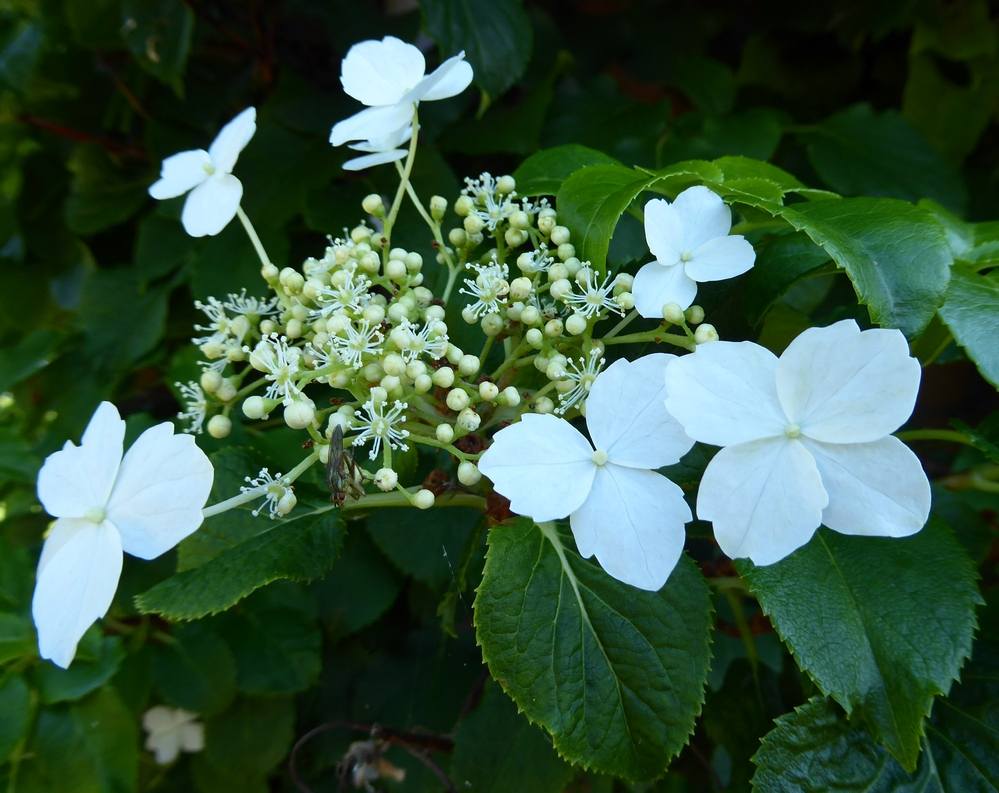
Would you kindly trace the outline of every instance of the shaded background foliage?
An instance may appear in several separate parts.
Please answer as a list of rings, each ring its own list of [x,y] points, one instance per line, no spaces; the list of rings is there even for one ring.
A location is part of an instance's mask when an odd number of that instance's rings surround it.
[[[176,553],[147,564],[130,559],[111,618],[88,634],[70,673],[37,663],[26,609],[44,518],[34,500],[33,481],[42,459],[79,430],[99,399],[112,397],[128,417],[130,436],[177,411],[172,383],[195,375],[192,298],[259,287],[258,262],[237,225],[210,239],[191,240],[180,227],[176,202],[156,205],[145,194],[165,154],[205,145],[219,125],[250,103],[259,109],[258,133],[238,163],[247,209],[275,262],[294,263],[323,249],[326,236],[356,222],[362,196],[392,186],[391,168],[347,175],[339,169],[347,154],[326,144],[330,124],[355,110],[338,82],[339,61],[353,42],[392,33],[445,56],[463,48],[476,70],[476,91],[421,109],[427,135],[413,178],[421,192],[454,196],[466,174],[512,172],[525,157],[543,147],[580,143],[628,163],[656,169],[684,159],[743,155],[776,163],[809,185],[851,195],[928,199],[967,221],[999,218],[999,32],[987,2],[892,0],[882,2],[714,4],[607,1],[518,3],[511,0],[423,0],[420,8],[408,2],[213,2],[202,0],[0,0],[0,515],[0,784],[21,791],[292,790],[284,763],[295,739],[330,720],[432,733],[437,762],[468,789],[494,791],[747,790],[762,736],[756,786],[762,790],[826,789],[816,768],[888,791],[916,783],[856,723],[846,721],[795,666],[755,602],[723,589],[715,590],[718,629],[703,716],[689,746],[658,784],[630,786],[568,767],[485,674],[472,629],[471,601],[483,559],[485,528],[476,513],[375,514],[344,537],[336,572],[313,584],[279,583],[260,590],[224,614],[177,626],[136,614],[131,596],[259,531],[249,519],[201,532]],[[992,598],[996,580],[996,496],[962,488],[968,468],[995,454],[994,392],[935,322],[915,346],[945,348],[927,376],[914,426],[946,427],[952,417],[978,428],[982,453],[945,446],[919,449],[932,478],[948,477],[952,488],[937,490],[937,512],[956,530]],[[778,349],[805,325],[842,316],[855,299],[845,278],[820,293],[804,282],[779,299],[749,277],[742,294],[707,293],[710,317],[725,337],[757,337]],[[938,707],[924,741],[945,745],[960,733],[993,787],[964,787],[922,763],[916,773],[940,790],[996,789],[995,650],[985,645],[952,700],[978,710],[978,731]],[[138,713],[160,701],[204,713],[208,749],[164,771],[139,750]],[[237,425],[218,466],[217,496],[230,494],[256,462],[235,446],[252,443],[268,465],[281,469],[298,454],[291,433],[250,434]],[[315,791],[336,789],[334,766],[353,736],[349,729],[329,729],[302,749],[299,767]],[[641,226],[625,215],[608,254],[618,267],[644,255]],[[441,789],[433,774],[403,751],[390,756],[409,771],[404,790]],[[712,551],[702,528],[691,544],[706,573],[720,579],[736,575]],[[397,233],[431,255],[419,218],[405,212]],[[996,636],[995,608],[979,612],[981,637]],[[815,246],[788,244],[787,258],[806,259]],[[996,339],[999,316],[981,331]]]

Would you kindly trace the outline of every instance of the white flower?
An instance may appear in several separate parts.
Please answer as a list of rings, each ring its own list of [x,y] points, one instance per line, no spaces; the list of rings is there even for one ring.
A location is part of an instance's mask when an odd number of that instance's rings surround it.
[[[555,412],[562,415],[584,399],[589,393],[605,362],[600,349],[594,346],[586,358],[579,358],[578,363],[570,358],[566,363],[568,370],[565,377],[576,385],[568,392],[559,394],[560,405]]]
[[[264,298],[247,297],[245,287],[239,294],[229,293],[226,301],[222,304],[224,308],[234,313],[257,318],[269,316],[277,313],[277,298]]]
[[[363,320],[356,328],[352,322],[345,327],[347,338],[337,335],[331,336],[329,342],[334,351],[344,363],[358,370],[363,366],[363,355],[376,355],[380,354],[384,336],[377,327],[372,327],[367,320]]]
[[[194,304],[195,308],[203,312],[209,320],[207,325],[194,324],[193,329],[209,335],[192,338],[193,343],[199,347],[208,344],[224,344],[229,338],[233,330],[231,322],[226,313],[224,304],[215,297],[208,297],[206,304],[197,299]]]
[[[421,355],[425,355],[434,360],[438,360],[444,356],[449,345],[446,323],[435,321],[424,324],[421,329],[408,322],[404,322],[404,328],[409,331],[407,345],[401,352],[402,357],[407,363],[417,360]]]
[[[516,197],[516,193],[501,194],[497,189],[497,183],[494,177],[488,172],[483,172],[478,179],[465,178],[466,187],[462,189],[461,193],[474,199],[476,204],[471,213],[478,217],[490,231],[495,231],[499,223],[504,221],[521,208],[512,199]]]
[[[774,563],[809,541],[820,523],[844,534],[899,537],[919,532],[927,519],[930,503],[930,485],[915,454],[890,434],[906,420],[913,409],[920,379],[920,365],[909,355],[905,339],[898,330],[876,329],[861,332],[853,320],[845,320],[825,328],[807,329],[790,344],[779,359],[762,347],[749,342],[714,342],[672,362],[666,371],[667,407],[695,440],[725,447],[711,460],[701,482],[697,504],[698,517],[713,522],[715,537],[728,557],[747,557],[760,566]]]
[[[370,400],[362,405],[366,417],[355,418],[352,422],[352,428],[363,430],[353,441],[353,446],[361,446],[370,440],[374,442],[368,456],[373,461],[378,455],[383,441],[394,449],[405,451],[410,447],[403,441],[411,434],[407,430],[396,428],[395,424],[405,422],[406,418],[404,413],[409,404],[396,400],[390,410],[385,411],[385,403],[375,403]]]
[[[180,391],[184,401],[183,410],[176,415],[178,419],[188,423],[185,432],[193,434],[201,434],[207,411],[207,399],[199,383],[191,381],[187,383],[175,382],[175,387]]]
[[[483,265],[471,262],[466,264],[466,268],[474,270],[476,274],[475,279],[463,279],[465,286],[458,292],[476,298],[474,302],[465,307],[462,313],[470,317],[473,322],[488,314],[499,313],[501,302],[509,292],[509,271],[506,264],[497,262],[494,257],[493,262],[487,265]]]
[[[597,282],[596,277],[592,271],[588,269],[584,273],[584,284],[580,285],[581,293],[569,292],[562,297],[563,301],[577,313],[585,317],[593,317],[605,310],[623,315],[623,311],[612,295],[615,276],[608,273],[601,282]]]
[[[541,522],[569,516],[577,547],[584,558],[595,555],[604,569],[616,579],[646,590],[660,590],[678,561],[684,542],[684,525],[692,516],[679,487],[654,469],[677,462],[693,443],[664,408],[663,371],[674,356],[662,353],[645,356],[633,362],[618,360],[597,378],[588,396],[586,421],[592,444],[566,420],[550,415],[526,414],[521,421],[499,431],[478,464],[482,473],[491,479],[497,491],[511,500],[511,510]]]
[[[242,494],[257,491],[264,497],[264,501],[250,513],[257,518],[264,509],[268,510],[269,518],[274,519],[287,513],[294,505],[296,501],[291,483],[279,472],[273,477],[270,473],[267,467],[261,469],[256,477],[243,477],[248,485],[239,487]]]
[[[751,269],[755,260],[755,250],[741,235],[728,235],[731,228],[731,211],[718,195],[703,186],[695,186],[682,191],[672,204],[662,199],[651,199],[644,208],[646,240],[656,260],[643,266],[636,274],[632,290],[636,308],[644,318],[662,319],[663,305],[674,302],[682,308],[690,307],[697,292],[697,282],[722,280],[734,277]]]
[[[196,530],[202,521],[202,509],[208,497],[214,476],[211,464],[190,435],[175,435],[173,426],[167,421],[144,431],[123,457],[124,424],[113,404],[102,402],[89,422],[79,447],[68,441],[63,449],[48,456],[38,476],[38,496],[47,512],[57,518],[46,538],[39,563],[32,607],[41,656],[66,669],[71,664],[79,640],[90,625],[106,613],[113,599],[122,567],[122,551],[146,560],[158,557]]]
[[[357,313],[370,302],[371,296],[368,291],[372,282],[366,277],[362,275],[355,277],[355,273],[344,271],[342,284],[322,289],[316,297],[317,308],[311,315],[313,319],[320,317],[327,318],[337,312],[346,311]]]
[[[145,748],[153,753],[158,764],[167,765],[175,761],[181,751],[194,753],[202,751],[204,747],[204,727],[197,719],[197,714],[164,706],[155,706],[144,713],[142,721],[143,726],[148,734],[145,743]]]
[[[252,351],[244,348],[250,355],[250,362],[253,367],[262,372],[270,383],[265,393],[266,399],[280,399],[286,407],[302,392],[297,382],[302,367],[302,352],[299,348],[290,346],[286,337],[273,333],[259,341]]]
[[[410,140],[412,132],[412,125],[408,124],[386,136],[349,145],[351,149],[367,153],[362,156],[353,158],[345,162],[342,166],[344,170],[353,171],[358,171],[378,165],[400,160],[407,156],[407,149],[398,148]]]
[[[464,51],[450,58],[425,77],[425,61],[420,49],[389,35],[380,41],[370,40],[353,45],[341,65],[341,82],[347,94],[369,107],[336,124],[331,130],[330,143],[338,146],[353,140],[376,142],[384,141],[397,134],[412,121],[414,108],[419,102],[446,99],[463,91],[472,81],[472,68],[464,59]]]
[[[207,151],[201,149],[185,151],[171,156],[163,161],[160,179],[149,187],[149,194],[156,199],[168,199],[189,193],[183,208],[181,220],[186,232],[194,237],[218,234],[235,216],[242,196],[243,188],[241,182],[231,174],[238,157],[255,132],[256,110],[251,107],[243,111],[223,127]]]

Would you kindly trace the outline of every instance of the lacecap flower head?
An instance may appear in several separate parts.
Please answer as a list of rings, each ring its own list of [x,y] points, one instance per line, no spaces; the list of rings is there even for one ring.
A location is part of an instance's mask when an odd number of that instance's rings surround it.
[[[912,413],[920,380],[920,364],[909,355],[904,335],[892,328],[861,331],[853,320],[844,320],[828,327],[807,329],[793,341],[779,358],[752,342],[713,342],[698,346],[694,353],[673,360],[666,369],[667,408],[694,440],[724,447],[710,462],[701,481],[697,503],[698,518],[711,521],[720,547],[730,558],[747,557],[760,566],[775,563],[809,541],[820,524],[844,534],[901,537],[918,532],[926,522],[930,505],[930,486],[918,459],[901,441],[891,435]]]
[[[202,521],[202,511],[213,482],[213,467],[190,435],[175,435],[172,424],[165,422],[144,431],[123,457],[124,423],[113,404],[102,402],[91,418],[79,447],[70,442],[47,458],[38,476],[38,497],[47,512],[57,518],[46,539],[39,562],[32,611],[38,634],[40,656],[66,669],[72,661],[79,641],[89,626],[106,613],[114,597],[122,567],[123,551],[143,559],[157,558],[197,529]]]
[[[656,260],[645,265],[636,274],[633,287],[636,308],[644,318],[662,319],[664,305],[674,303],[685,309],[691,305],[696,295],[698,282],[723,280],[737,276],[751,269],[755,261],[755,252],[751,244],[740,235],[731,235],[731,211],[719,196],[704,186],[694,186],[682,191],[672,203],[662,199],[653,199],[646,203],[644,210],[645,233],[649,248]]]
[[[692,519],[680,487],[654,470],[678,462],[694,443],[665,409],[664,371],[675,355],[652,354],[631,362],[619,359],[595,379],[586,402],[586,424],[591,441],[565,420],[551,415],[526,414],[521,421],[499,431],[478,464],[481,471],[511,503],[511,510],[541,523],[568,516],[578,550],[583,557],[595,556],[607,573],[621,581],[646,590],[660,590],[677,563],[684,544],[684,524]]]
[[[185,232],[194,237],[216,235],[230,222],[237,212],[243,193],[242,182],[231,174],[239,155],[256,131],[256,110],[251,107],[243,111],[223,127],[207,151],[200,149],[177,153],[163,160],[160,179],[149,187],[149,194],[154,198],[162,200],[188,194],[183,207],[181,219]]]

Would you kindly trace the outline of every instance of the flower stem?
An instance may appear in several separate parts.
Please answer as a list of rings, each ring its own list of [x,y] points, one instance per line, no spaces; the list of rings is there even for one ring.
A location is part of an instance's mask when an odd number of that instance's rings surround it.
[[[203,518],[206,519],[225,512],[257,499],[265,492],[267,486],[261,486],[244,492],[218,503],[203,509]],[[290,485],[318,460],[318,452],[314,452],[305,458],[285,475],[280,478]]]
[[[971,446],[974,445],[971,439],[964,433],[958,431],[942,429],[926,429],[922,430],[912,430],[900,432],[896,435],[901,441],[913,441],[932,440],[958,443]]]
[[[344,504],[341,508],[342,512],[347,512],[367,509],[408,507],[412,506],[404,494],[396,492],[368,494],[356,500]],[[485,511],[486,501],[484,497],[469,493],[455,492],[453,493],[445,493],[437,497],[434,503],[434,507],[471,507]]]
[[[400,178],[400,183],[388,215],[384,223],[383,232],[385,243],[383,254],[387,258],[390,247],[391,233],[410,179],[412,170],[415,160],[419,131],[418,113],[414,105],[412,124],[412,130],[409,149],[404,169]]]
[[[237,215],[243,226],[263,267],[272,264],[267,254],[260,239],[255,230],[251,222],[241,206],[238,206],[236,211]]]
[[[638,313],[637,309],[634,309],[618,323],[606,334],[602,338],[605,340],[614,337],[635,319],[638,317]]]
[[[654,330],[614,337],[609,339],[604,338],[604,344],[617,344],[647,342],[668,343],[689,351],[693,351],[696,345],[692,340],[683,336],[662,332],[659,328]]]

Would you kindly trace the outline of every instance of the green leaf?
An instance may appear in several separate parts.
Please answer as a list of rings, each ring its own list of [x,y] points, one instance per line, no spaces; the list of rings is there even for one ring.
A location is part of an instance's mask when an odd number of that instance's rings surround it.
[[[180,0],[123,0],[121,33],[128,48],[141,68],[160,81],[171,87],[179,97],[184,93],[182,80],[192,43],[195,20],[195,14],[188,5]]]
[[[401,589],[402,581],[392,566],[373,544],[367,533],[362,530],[353,530],[348,534],[342,555],[332,570],[316,587],[323,621],[328,631],[337,638],[349,635],[374,622],[391,607]]]
[[[0,681],[0,713],[5,714],[0,721],[0,766],[4,763],[17,746],[27,734],[31,719],[31,693],[23,678],[18,675],[10,675]]]
[[[117,671],[126,655],[120,637],[101,637],[95,658],[77,658],[68,669],[62,669],[47,661],[35,668],[34,681],[38,688],[41,701],[46,704],[77,700],[108,682]]]
[[[371,538],[381,551],[404,573],[436,589],[451,586],[455,568],[476,524],[483,518],[480,510],[463,508],[423,511],[411,508],[381,510],[370,515],[368,519],[368,531]],[[420,542],[414,542],[414,536],[419,536]]]
[[[885,196],[914,201],[923,198],[931,198],[955,211],[961,211],[968,198],[959,175],[906,120],[892,110],[876,114],[869,105],[860,104],[829,117],[806,135],[809,159],[823,181],[839,193],[851,196]]]
[[[265,532],[221,553],[199,567],[181,572],[136,597],[136,605],[141,613],[157,613],[174,620],[189,620],[224,611],[255,590],[279,580],[306,581],[323,576],[333,564],[339,553],[343,537],[343,524],[335,510],[319,513],[311,513],[275,524]]]
[[[292,740],[295,712],[294,703],[289,698],[242,698],[225,712],[206,721],[205,761],[219,770],[228,772],[237,778],[263,776],[282,761]]]
[[[852,281],[860,302],[868,306],[872,320],[885,327],[897,327],[911,339],[925,328],[942,302],[947,288],[951,256],[943,230],[928,211],[894,199],[855,198],[793,205],[782,210],[782,215],[794,228],[803,231],[829,254],[839,267],[845,270]]]
[[[556,755],[546,735],[526,719],[496,685],[490,682],[486,687],[481,701],[473,712],[460,722],[455,733],[451,772],[450,776],[459,790],[473,790],[479,793],[562,793],[574,774],[573,769]]]
[[[994,386],[999,387],[999,301],[999,277],[986,276],[956,268],[952,272],[950,284],[944,303],[939,310],[940,315],[960,345],[975,364],[983,377]]]
[[[614,580],[594,564],[581,559],[568,543],[568,537],[549,524],[541,529],[528,520],[520,519],[491,529],[484,575],[475,600],[476,635],[491,674],[530,719],[551,733],[558,753],[573,764],[635,781],[658,777],[687,741],[701,706],[709,658],[710,600],[706,585],[692,562],[683,557],[664,588],[656,593],[638,590]]]
[[[556,204],[558,208],[560,223],[570,228],[574,245],[581,260],[589,261],[598,272],[604,270],[610,241],[621,215],[626,211],[634,199],[659,177],[641,173],[623,166],[607,164],[587,166],[572,173],[562,184],[558,191]]]
[[[56,350],[64,338],[62,334],[48,329],[36,329],[19,340],[17,346],[0,349],[0,391],[5,391],[48,365],[55,356]]]
[[[138,767],[138,733],[137,720],[124,706],[112,688],[106,686],[84,700],[69,706],[59,706],[42,710],[21,765],[16,788],[19,793],[50,793],[69,789],[74,793],[125,793],[136,790]]]
[[[520,164],[513,174],[516,181],[518,194],[527,196],[542,195],[555,195],[564,181],[574,172],[584,167],[594,165],[620,165],[614,158],[592,148],[576,144],[567,144],[535,152]]]
[[[102,148],[94,144],[81,144],[75,148],[66,165],[73,176],[69,195],[66,204],[66,221],[70,229],[81,234],[91,234],[128,220],[148,199],[147,190],[150,180],[146,172],[135,173],[127,172]]]
[[[463,49],[474,71],[474,80],[488,95],[495,98],[512,86],[523,74],[531,54],[533,39],[533,28],[520,0],[425,0],[421,4],[427,29],[436,41],[442,54],[448,56]]]
[[[743,306],[747,319],[755,325],[759,325],[770,306],[796,282],[819,270],[831,260],[829,254],[800,232],[773,237],[758,249],[758,255],[754,266],[746,276],[742,289]]]
[[[835,699],[847,712],[862,715],[874,735],[909,771],[915,768],[924,721],[936,695],[947,692],[970,651],[975,622],[975,605],[980,601],[968,555],[944,526],[932,520],[920,533],[905,539],[848,536],[821,529],[810,543],[782,561],[764,568],[740,561],[737,566],[801,668],[809,674],[821,691]]]
[[[31,623],[27,618],[20,615],[0,612],[0,664],[24,656],[29,655],[34,652],[35,636]]]
[[[200,622],[177,626],[172,633],[172,643],[154,645],[152,664],[152,682],[160,696],[171,705],[201,714],[212,715],[225,709],[235,696],[236,668],[230,648],[216,633]]]

